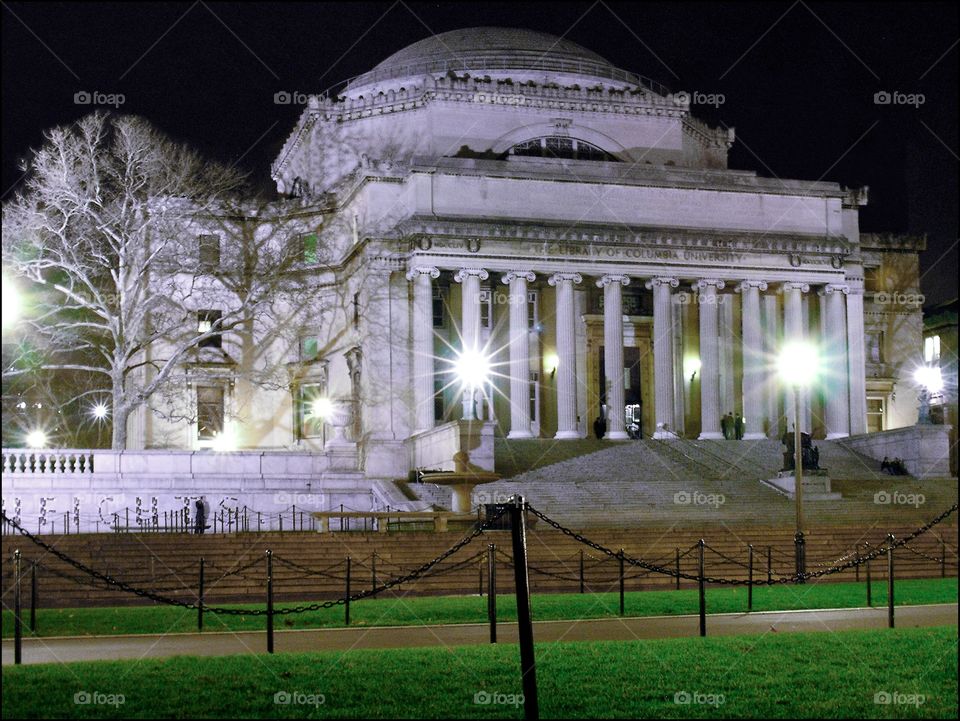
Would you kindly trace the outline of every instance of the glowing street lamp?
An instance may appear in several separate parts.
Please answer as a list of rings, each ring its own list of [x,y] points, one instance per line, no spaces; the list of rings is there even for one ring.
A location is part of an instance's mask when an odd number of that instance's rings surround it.
[[[329,421],[335,410],[333,402],[328,398],[324,397],[313,400],[310,404],[309,411],[311,415],[324,421]]]
[[[803,536],[802,484],[803,480],[801,433],[800,432],[800,390],[809,387],[820,372],[820,358],[817,350],[813,345],[802,342],[791,342],[783,347],[778,362],[778,368],[781,379],[793,388],[794,404],[794,462],[797,558],[796,563],[798,574],[805,573],[805,562],[800,552]]]
[[[941,370],[938,366],[923,365],[917,368],[914,373],[914,380],[920,388],[919,395],[919,403],[918,424],[933,424],[930,409],[930,400],[931,396],[942,391],[944,386]]]
[[[488,381],[491,367],[489,358],[478,350],[468,349],[459,354],[454,364],[454,371],[463,389],[464,395],[464,420],[472,420],[476,419],[475,408],[475,389],[484,387]]]
[[[28,448],[35,449],[42,449],[46,447],[48,440],[47,435],[42,429],[36,429],[28,433],[25,440]]]
[[[90,414],[96,421],[104,421],[109,414],[109,410],[106,404],[102,402],[94,404],[90,409]]]

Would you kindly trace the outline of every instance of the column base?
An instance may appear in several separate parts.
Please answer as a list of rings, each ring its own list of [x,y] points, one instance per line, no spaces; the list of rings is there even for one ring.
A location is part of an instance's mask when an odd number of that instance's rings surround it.
[[[507,435],[507,439],[529,439],[534,437],[531,431],[527,430],[510,430]]]
[[[761,432],[756,432],[754,433],[747,433],[743,436],[742,440],[766,440],[767,436]]]
[[[725,440],[722,432],[717,431],[713,432],[703,432],[698,436],[698,440]]]
[[[652,438],[656,440],[675,440],[679,438],[677,434],[671,431],[661,429],[656,431],[653,435]]]
[[[849,437],[850,433],[828,433],[826,436],[826,440],[832,440],[845,438]]]
[[[558,440],[565,440],[580,439],[581,437],[578,431],[572,430],[565,431],[559,431],[555,434],[554,438]]]
[[[631,437],[624,431],[609,431],[603,436],[603,440],[627,440]]]

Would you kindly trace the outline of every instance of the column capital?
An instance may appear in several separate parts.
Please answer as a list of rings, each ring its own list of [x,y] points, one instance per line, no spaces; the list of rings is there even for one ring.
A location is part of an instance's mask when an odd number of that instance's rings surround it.
[[[850,292],[850,287],[845,284],[826,284],[817,291],[820,296],[830,295],[836,293],[841,293],[847,296]]]
[[[407,271],[406,275],[407,281],[412,281],[416,276],[427,275],[434,279],[438,278],[440,275],[440,270],[434,266],[414,266]]]
[[[582,277],[579,273],[560,272],[552,274],[548,279],[549,285],[554,286],[558,285],[561,281],[571,281],[575,284],[580,284],[582,281]]]
[[[797,290],[804,294],[809,292],[810,288],[809,284],[800,282],[788,281],[780,283],[780,292],[784,292],[790,290]]]
[[[596,282],[596,287],[601,288],[606,287],[607,285],[619,283],[624,286],[630,285],[631,279],[629,276],[620,274],[607,274],[600,277]]]
[[[480,268],[463,268],[458,270],[454,276],[454,280],[459,283],[462,283],[467,277],[476,276],[481,280],[488,280],[489,274],[487,270]]]
[[[677,288],[679,285],[679,279],[674,277],[656,276],[646,281],[644,285],[646,289],[651,289],[662,286],[668,286],[671,288]]]
[[[717,290],[721,290],[725,288],[725,281],[718,279],[700,279],[691,284],[691,289],[695,291],[701,291],[706,289],[709,287],[713,287]]]
[[[766,291],[768,287],[768,282],[761,280],[743,280],[737,284],[734,290],[738,293],[742,293],[751,288],[755,288],[761,291]]]
[[[508,285],[515,279],[522,279],[532,283],[536,279],[536,275],[532,271],[526,270],[517,270],[515,271],[509,271],[503,274],[501,278],[501,283]]]

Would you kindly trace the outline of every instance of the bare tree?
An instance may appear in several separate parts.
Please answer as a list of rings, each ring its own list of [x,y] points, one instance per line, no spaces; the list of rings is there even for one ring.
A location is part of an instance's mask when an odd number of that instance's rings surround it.
[[[30,351],[5,362],[4,378],[39,371],[87,374],[99,378],[112,401],[112,448],[125,449],[129,416],[165,390],[188,362],[229,331],[250,338],[255,324],[266,332],[253,345],[265,349],[270,335],[295,334],[295,321],[302,309],[295,295],[307,289],[302,277],[303,253],[310,252],[313,265],[325,263],[325,250],[315,231],[309,249],[289,240],[308,230],[319,215],[289,212],[283,203],[253,202],[244,176],[232,169],[209,161],[161,133],[142,118],[97,113],[46,133],[44,145],[23,162],[26,178],[22,191],[3,208],[3,263],[9,273],[29,282],[31,309],[23,321]],[[267,377],[268,371],[247,359],[245,363]]]

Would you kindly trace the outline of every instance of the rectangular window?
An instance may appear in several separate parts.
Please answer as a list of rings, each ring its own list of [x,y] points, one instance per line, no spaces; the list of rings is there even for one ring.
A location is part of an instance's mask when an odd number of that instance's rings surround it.
[[[300,362],[309,362],[317,359],[319,351],[319,342],[317,336],[308,336],[300,338]]]
[[[493,310],[492,293],[491,289],[487,288],[482,288],[479,295],[480,309],[480,326],[484,329],[490,329],[492,325]]]
[[[538,395],[537,390],[539,382],[539,372],[535,371],[531,371],[529,375],[530,382],[529,389],[530,393],[529,397],[530,405],[530,416],[532,422],[539,422],[538,407]]]
[[[873,267],[864,267],[864,291],[867,293],[874,293],[883,290],[880,286],[880,269],[877,265]]]
[[[224,430],[224,389],[220,387],[205,387],[201,386],[196,389],[198,440],[213,440]]]
[[[298,236],[299,242],[301,262],[308,264],[315,264],[319,262],[318,257],[318,238],[316,233],[305,233]]]
[[[867,361],[873,363],[880,363],[884,362],[883,344],[884,336],[883,331],[871,331],[866,334],[866,341]]]
[[[884,430],[885,425],[884,418],[884,398],[875,398],[867,397],[867,432],[872,433]]]
[[[530,290],[527,295],[528,301],[528,327],[532,330],[536,330],[539,323],[538,300],[538,291],[534,290]]]
[[[320,406],[321,399],[325,397],[325,390],[321,383],[314,383],[310,384],[304,384],[298,387],[295,398],[297,423],[297,440],[307,438],[323,438],[324,424],[323,410]]]
[[[930,336],[924,339],[924,358],[925,362],[930,363],[940,360],[940,335],[935,336]]]
[[[207,269],[219,267],[221,259],[221,249],[220,236],[215,234],[202,234],[198,236],[199,252],[199,259],[201,267]]]
[[[353,296],[353,324],[355,328],[359,326],[360,312],[360,296],[359,292],[355,292]]]
[[[442,421],[444,418],[444,404],[443,389],[444,385],[443,380],[440,375],[435,373],[434,378],[434,417],[435,421]]]
[[[445,328],[445,323],[444,296],[442,287],[436,286],[433,289],[432,305],[433,323],[433,328]]]
[[[198,313],[198,323],[197,328],[198,334],[204,334],[221,327],[222,317],[222,311],[218,310],[200,310]],[[198,341],[198,347],[222,348],[222,336],[218,333]]]

